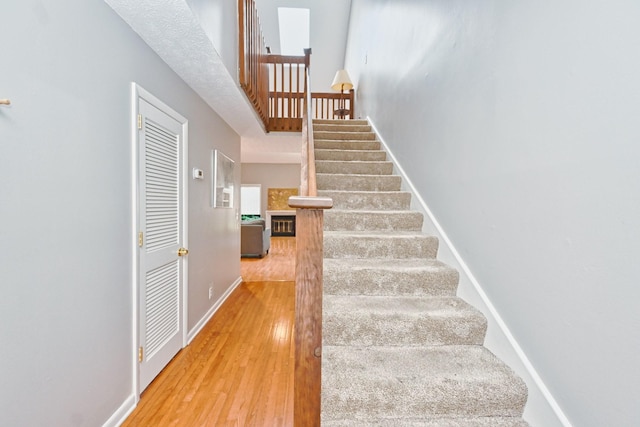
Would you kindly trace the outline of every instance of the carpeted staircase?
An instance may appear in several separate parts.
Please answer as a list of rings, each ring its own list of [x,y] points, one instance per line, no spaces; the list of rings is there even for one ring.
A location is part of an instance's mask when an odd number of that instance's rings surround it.
[[[393,167],[366,121],[314,121],[314,131],[318,194],[333,198],[334,208],[325,212],[322,380],[322,426],[353,426],[520,427],[529,425],[521,418],[528,394],[524,382],[482,345],[487,322],[481,312],[455,296],[459,276],[456,270],[436,260],[439,239],[422,233],[422,214],[409,210],[410,194],[401,190],[401,178],[392,174]]]

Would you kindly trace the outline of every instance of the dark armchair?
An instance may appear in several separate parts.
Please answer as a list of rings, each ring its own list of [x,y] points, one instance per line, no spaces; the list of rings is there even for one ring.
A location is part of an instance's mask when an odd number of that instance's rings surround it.
[[[241,222],[241,257],[264,257],[268,252],[270,248],[270,242],[271,230],[266,226],[265,219],[255,219],[251,220],[246,220]]]

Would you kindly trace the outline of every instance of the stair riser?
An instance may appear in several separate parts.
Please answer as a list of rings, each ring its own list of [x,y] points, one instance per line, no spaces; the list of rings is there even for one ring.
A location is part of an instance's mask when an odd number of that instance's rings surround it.
[[[323,286],[325,295],[358,295],[381,296],[448,296],[455,295],[458,286],[459,274],[455,269],[414,269],[410,271],[388,268],[343,268],[325,261],[323,276]]]
[[[386,161],[386,153],[382,151],[348,150],[325,150],[315,149],[315,159],[318,160],[351,161]]]
[[[342,235],[333,235],[329,233],[325,233],[324,238],[324,258],[364,258],[368,259],[379,258],[393,259],[394,258],[402,259],[413,258],[435,258],[437,254],[438,244],[437,237],[420,235],[410,236],[370,236]]]
[[[313,125],[319,124],[338,125],[348,125],[346,126],[353,125],[369,125],[368,121],[361,119],[350,120],[332,119],[313,119]]]
[[[487,325],[486,320],[480,313],[458,298],[438,298],[394,297],[390,298],[370,297],[346,297],[328,295],[323,300],[323,316],[326,320],[323,324],[323,344],[338,346],[389,346],[458,345],[479,345],[483,343]]]
[[[316,161],[316,169],[317,173],[340,174],[376,175],[391,175],[393,171],[393,164],[390,162],[360,162],[338,161],[321,161]]]
[[[353,141],[354,140],[376,140],[376,135],[372,132],[334,132],[314,131],[314,140],[318,139],[323,140]]]
[[[355,175],[323,174],[317,173],[317,190],[343,190],[366,191],[396,191],[400,190],[401,184],[401,177],[390,175],[385,176],[379,175],[375,176]]]
[[[371,126],[367,125],[337,124],[315,124],[314,122],[313,128],[314,132],[371,132]]]
[[[318,195],[322,197],[332,197],[334,209],[374,210],[405,210],[410,207],[411,197],[410,193],[397,191],[385,192],[349,192],[339,191],[319,190]]]
[[[327,210],[324,215],[324,230],[343,231],[418,231],[422,230],[423,218],[421,214],[413,211],[401,212],[375,213],[333,210]]]
[[[342,149],[347,150],[380,150],[381,145],[379,141],[368,141],[364,140],[360,141],[342,141],[330,140],[314,139],[314,147],[317,149],[327,149],[338,150]]]
[[[323,323],[323,341],[325,345],[346,346],[354,345],[359,346],[408,346],[431,345],[482,345],[487,327],[472,318],[442,317],[423,317],[417,319],[399,316],[393,317],[371,314],[361,317],[328,311],[324,314],[329,320]]]

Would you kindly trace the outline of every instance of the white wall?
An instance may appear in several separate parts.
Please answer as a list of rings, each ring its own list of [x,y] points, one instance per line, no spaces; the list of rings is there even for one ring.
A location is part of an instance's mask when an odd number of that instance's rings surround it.
[[[239,138],[192,90],[173,73],[105,3],[98,1],[67,0],[54,2],[27,0],[0,4],[4,35],[0,45],[0,98],[11,98],[12,107],[0,107],[0,239],[6,251],[0,262],[0,426],[100,426],[132,398],[132,269],[131,191],[130,84],[133,80],[189,119],[189,168],[199,167],[208,172],[210,151],[218,147],[239,164],[240,150]],[[209,282],[216,284],[216,298],[239,277],[239,235],[233,210],[210,210],[208,183],[192,181],[189,187],[189,325],[190,329],[217,302],[206,297]],[[236,174],[239,185],[240,167]]]
[[[344,56],[347,36],[350,6],[351,0],[309,0],[302,2],[298,0],[256,0],[266,44],[271,47],[274,54],[280,54],[279,32],[277,11],[277,7],[310,8],[310,44],[312,49],[311,62],[311,89],[315,92],[332,92],[330,87],[336,71],[344,67]]]
[[[638,53],[640,3],[632,1],[597,2],[507,1],[432,0],[419,2],[372,0],[353,0],[346,65],[356,83],[358,115],[371,118],[505,322],[573,426],[633,426],[640,420],[640,372],[637,360],[640,349],[640,310],[636,307],[640,294],[640,245],[640,161],[640,120],[640,57]],[[548,426],[529,410],[526,415],[533,425]]]

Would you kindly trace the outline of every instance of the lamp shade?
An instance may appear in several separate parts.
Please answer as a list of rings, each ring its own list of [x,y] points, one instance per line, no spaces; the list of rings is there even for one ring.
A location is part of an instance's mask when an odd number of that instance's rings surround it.
[[[353,83],[352,83],[348,74],[346,70],[338,70],[334,78],[333,82],[331,86],[332,89],[338,91],[347,90],[351,90],[353,87]]]

